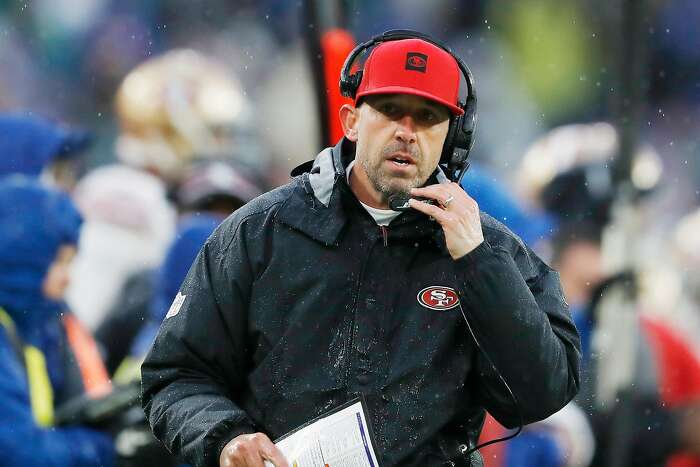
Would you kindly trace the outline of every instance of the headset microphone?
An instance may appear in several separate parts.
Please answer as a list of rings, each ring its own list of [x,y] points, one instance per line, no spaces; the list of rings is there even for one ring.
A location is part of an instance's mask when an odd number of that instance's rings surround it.
[[[436,205],[438,204],[436,200],[428,198],[416,197],[412,197],[405,193],[397,193],[390,196],[388,200],[388,203],[391,210],[402,212],[408,211],[412,209],[408,201],[412,198],[427,204]]]

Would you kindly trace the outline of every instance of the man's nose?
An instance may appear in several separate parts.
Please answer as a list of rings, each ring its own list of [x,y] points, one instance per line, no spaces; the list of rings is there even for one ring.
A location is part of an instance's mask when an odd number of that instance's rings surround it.
[[[396,138],[406,143],[414,143],[416,140],[416,124],[414,119],[412,115],[408,114],[397,120]]]

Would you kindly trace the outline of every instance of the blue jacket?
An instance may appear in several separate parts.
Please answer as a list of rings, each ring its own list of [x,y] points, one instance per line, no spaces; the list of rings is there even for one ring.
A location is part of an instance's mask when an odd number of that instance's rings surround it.
[[[57,400],[61,397],[68,382],[65,373],[66,337],[59,317],[64,305],[45,298],[41,292],[41,283],[61,244],[73,244],[77,241],[81,218],[66,195],[42,186],[37,182],[22,176],[12,176],[0,180],[0,305],[14,321],[19,338],[26,344],[33,345],[43,352],[51,385]],[[0,454],[0,464],[16,467],[50,466],[73,467],[112,466],[114,454],[111,438],[101,433],[83,428],[42,428],[35,423],[31,405],[29,385],[25,368],[5,327],[0,326]]]
[[[76,156],[89,145],[90,137],[87,132],[58,125],[43,119],[28,115],[8,113],[2,113],[0,117],[0,170],[0,176],[15,173],[33,176],[39,175],[45,167],[58,158],[68,158]]]

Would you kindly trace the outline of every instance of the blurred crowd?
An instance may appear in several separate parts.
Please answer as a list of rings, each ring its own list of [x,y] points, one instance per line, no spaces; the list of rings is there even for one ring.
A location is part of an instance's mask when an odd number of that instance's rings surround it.
[[[64,0],[0,1],[0,449],[0,465],[178,465],[151,437],[138,403],[139,367],[194,257],[217,225],[229,214],[263,192],[287,181],[290,169],[318,153],[320,125],[303,33],[307,27],[301,1]],[[486,467],[700,466],[700,201],[700,3],[695,0],[647,0],[642,16],[643,33],[639,38],[620,35],[627,2],[568,0],[386,0],[345,1],[347,26],[359,42],[390,28],[412,28],[442,39],[467,62],[476,77],[479,121],[471,168],[462,184],[484,210],[508,226],[556,269],[581,336],[584,355],[582,390],[574,402],[548,420],[526,427],[518,438],[483,448]],[[625,148],[618,107],[623,84],[620,62],[629,41],[642,42],[644,69],[636,79],[641,89],[629,177],[621,181],[615,172]],[[487,419],[482,441],[509,434],[492,419]]]

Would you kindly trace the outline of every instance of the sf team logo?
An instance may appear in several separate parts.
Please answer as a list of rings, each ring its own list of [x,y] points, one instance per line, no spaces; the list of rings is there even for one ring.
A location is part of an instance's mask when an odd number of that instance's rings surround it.
[[[416,52],[408,52],[407,55],[405,67],[406,70],[410,70],[417,71],[425,73],[427,68],[427,64],[428,56],[424,54]]]
[[[423,306],[430,309],[442,311],[451,309],[455,307],[459,304],[459,298],[454,289],[448,287],[434,286],[430,286],[423,289],[418,293],[417,298],[418,302]]]

